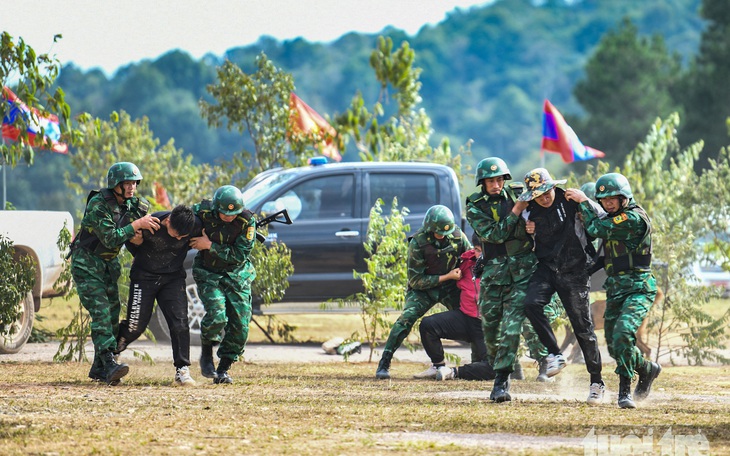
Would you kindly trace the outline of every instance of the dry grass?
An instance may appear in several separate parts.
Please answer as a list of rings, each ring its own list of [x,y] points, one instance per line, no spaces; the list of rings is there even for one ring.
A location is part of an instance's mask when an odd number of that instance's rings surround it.
[[[601,407],[586,406],[587,375],[581,366],[569,366],[554,384],[541,384],[531,380],[513,382],[514,402],[494,405],[487,400],[490,382],[407,380],[405,372],[418,371],[423,366],[398,363],[393,368],[400,377],[390,381],[375,381],[371,364],[330,363],[326,364],[235,364],[231,372],[237,382],[232,385],[215,385],[200,381],[196,388],[170,387],[169,365],[148,366],[134,360],[134,374],[119,387],[108,387],[87,381],[88,364],[0,363],[0,453],[5,455],[36,454],[145,454],[150,455],[179,454],[298,454],[317,455],[354,454],[584,454],[582,440],[593,427],[596,434],[641,435],[652,432],[657,441],[671,425],[672,434],[696,435],[700,431],[709,441],[711,454],[730,454],[730,367],[666,367],[650,399],[635,410],[619,410],[615,405],[615,385],[609,383],[610,396]]]

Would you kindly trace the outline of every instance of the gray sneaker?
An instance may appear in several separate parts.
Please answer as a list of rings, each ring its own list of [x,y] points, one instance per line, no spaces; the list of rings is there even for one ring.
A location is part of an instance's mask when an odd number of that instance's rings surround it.
[[[445,366],[441,366],[440,368],[439,366],[437,373],[436,380],[441,381],[447,380],[451,380],[455,378],[455,373],[454,368],[452,368]]]
[[[599,405],[603,400],[605,392],[605,385],[602,383],[591,383],[589,391],[589,395],[586,402],[590,405]]]
[[[190,375],[188,366],[182,366],[184,367],[177,368],[175,376],[174,383],[177,386],[184,386],[188,387],[191,386],[195,386],[196,382]]]
[[[561,370],[565,368],[566,364],[566,360],[562,354],[555,355],[551,354],[547,358],[547,368],[546,373],[548,377],[553,377],[560,373]]]

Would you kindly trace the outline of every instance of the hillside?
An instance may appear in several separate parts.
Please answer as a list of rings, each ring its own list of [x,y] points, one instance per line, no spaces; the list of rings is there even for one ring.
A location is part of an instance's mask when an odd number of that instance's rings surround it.
[[[447,135],[454,150],[471,138],[474,158],[497,153],[510,161],[519,172],[536,164],[541,132],[541,104],[547,97],[566,115],[581,115],[581,109],[572,95],[573,87],[583,74],[583,66],[604,33],[616,27],[624,15],[630,17],[642,34],[662,34],[669,49],[680,53],[687,61],[696,51],[703,25],[697,13],[701,0],[586,0],[578,2],[501,0],[487,7],[453,11],[440,25],[424,27],[413,37],[391,28],[381,33],[392,37],[397,47],[405,39],[416,52],[416,66],[422,68],[422,105],[433,120],[434,142]],[[151,128],[163,143],[173,138],[176,146],[193,155],[197,162],[213,162],[220,157],[227,158],[246,145],[233,132],[210,130],[198,112],[198,100],[207,95],[204,87],[214,81],[216,67],[226,58],[253,72],[254,57],[262,51],[279,67],[293,74],[299,96],[321,113],[331,117],[344,111],[358,90],[370,104],[376,100],[379,88],[367,61],[378,36],[350,33],[329,44],[310,43],[302,39],[280,42],[264,36],[254,45],[231,49],[223,56],[209,56],[197,61],[184,52],[176,51],[120,69],[110,80],[100,71],[83,72],[71,66],[64,67],[58,82],[73,109],[104,117],[116,110],[126,110],[134,117],[149,116]],[[64,168],[63,157],[40,154],[33,168],[16,167],[8,176],[8,198],[19,208],[65,208],[62,179],[55,179]],[[347,153],[344,160],[357,160],[356,153]]]

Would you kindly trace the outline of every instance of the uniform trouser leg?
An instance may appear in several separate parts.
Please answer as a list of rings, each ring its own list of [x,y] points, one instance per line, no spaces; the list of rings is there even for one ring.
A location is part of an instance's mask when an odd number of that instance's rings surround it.
[[[539,265],[529,282],[525,299],[525,313],[540,341],[549,354],[559,354],[560,350],[549,320],[545,313],[545,308],[550,302],[551,298],[555,291],[549,272],[546,268]]]
[[[155,300],[161,287],[160,281],[152,280],[139,280],[131,279],[130,283],[126,317],[119,325],[119,331],[117,339],[117,345],[118,349],[122,350],[142,335],[150,322]]]
[[[565,309],[577,340],[584,357],[587,371],[591,374],[591,382],[598,382],[601,378],[602,363],[601,358],[590,310],[590,304],[589,295],[590,287],[587,274],[572,275],[568,274],[562,274],[557,277],[556,284],[557,291]]]
[[[523,330],[523,324],[525,320],[525,315],[524,304],[527,285],[530,278],[525,279],[514,283],[510,286],[504,288],[503,301],[503,313],[499,328],[498,343],[496,354],[493,367],[495,372],[500,373],[509,373],[513,372],[513,368],[520,344],[520,337]]]
[[[494,380],[496,375],[490,364],[486,361],[482,361],[464,365],[458,367],[458,378],[466,380],[472,380],[483,381]]]
[[[490,360],[494,360],[496,355],[500,329],[500,324],[502,320],[504,307],[503,302],[506,296],[508,296],[511,285],[485,285],[483,281],[479,297],[479,305],[481,316],[483,333],[488,356]]]
[[[119,329],[119,317],[121,308],[119,292],[117,283],[120,273],[119,261],[113,260],[106,262],[100,259],[96,260],[91,259],[95,264],[77,264],[75,254],[72,263],[72,273],[81,304],[89,312],[91,319],[91,336],[96,354],[103,354],[116,348],[116,335]]]
[[[220,343],[222,339],[222,333],[227,324],[226,307],[226,294],[220,289],[218,282],[198,280],[196,277],[196,281],[198,288],[198,293],[205,310],[205,314],[201,320],[201,343],[204,345],[212,345]]]
[[[175,278],[162,286],[158,293],[157,298],[158,305],[166,320],[169,331],[174,364],[176,368],[190,366],[190,337],[188,317],[187,295],[185,291],[185,278]]]
[[[431,297],[427,291],[415,290],[408,290],[406,294],[406,300],[403,311],[391,328],[389,335],[383,350],[393,353],[398,349],[410,332],[416,321],[428,312],[437,302]]]
[[[635,293],[618,299],[607,297],[604,328],[609,354],[616,360],[617,364],[615,371],[618,375],[633,378],[636,371],[645,366],[646,361],[642,353],[636,346],[636,333],[651,307],[656,293],[650,295]]]
[[[248,337],[251,314],[251,293],[249,287],[244,287],[230,279],[226,279],[222,284],[226,298],[226,304],[225,309],[227,322],[225,326],[225,333],[217,352],[219,359],[228,358],[235,362],[243,354]]]

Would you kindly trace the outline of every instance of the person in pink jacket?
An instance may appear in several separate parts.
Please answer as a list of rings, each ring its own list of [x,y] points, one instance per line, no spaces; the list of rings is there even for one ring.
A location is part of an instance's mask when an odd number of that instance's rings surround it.
[[[477,236],[472,236],[472,243],[475,247],[462,254],[460,267],[461,277],[456,284],[461,289],[459,309],[450,310],[429,316],[423,319],[420,324],[420,331],[421,341],[425,350],[432,362],[431,366],[423,372],[414,375],[414,378],[439,378],[439,368],[443,368],[443,375],[450,379],[455,377],[474,380],[494,380],[495,374],[487,360],[487,353],[477,301],[479,292],[479,278],[475,279],[472,271],[481,253],[481,244]],[[457,368],[458,374],[452,369],[445,366],[444,350],[441,339],[446,339],[464,341],[472,344],[472,363]]]

